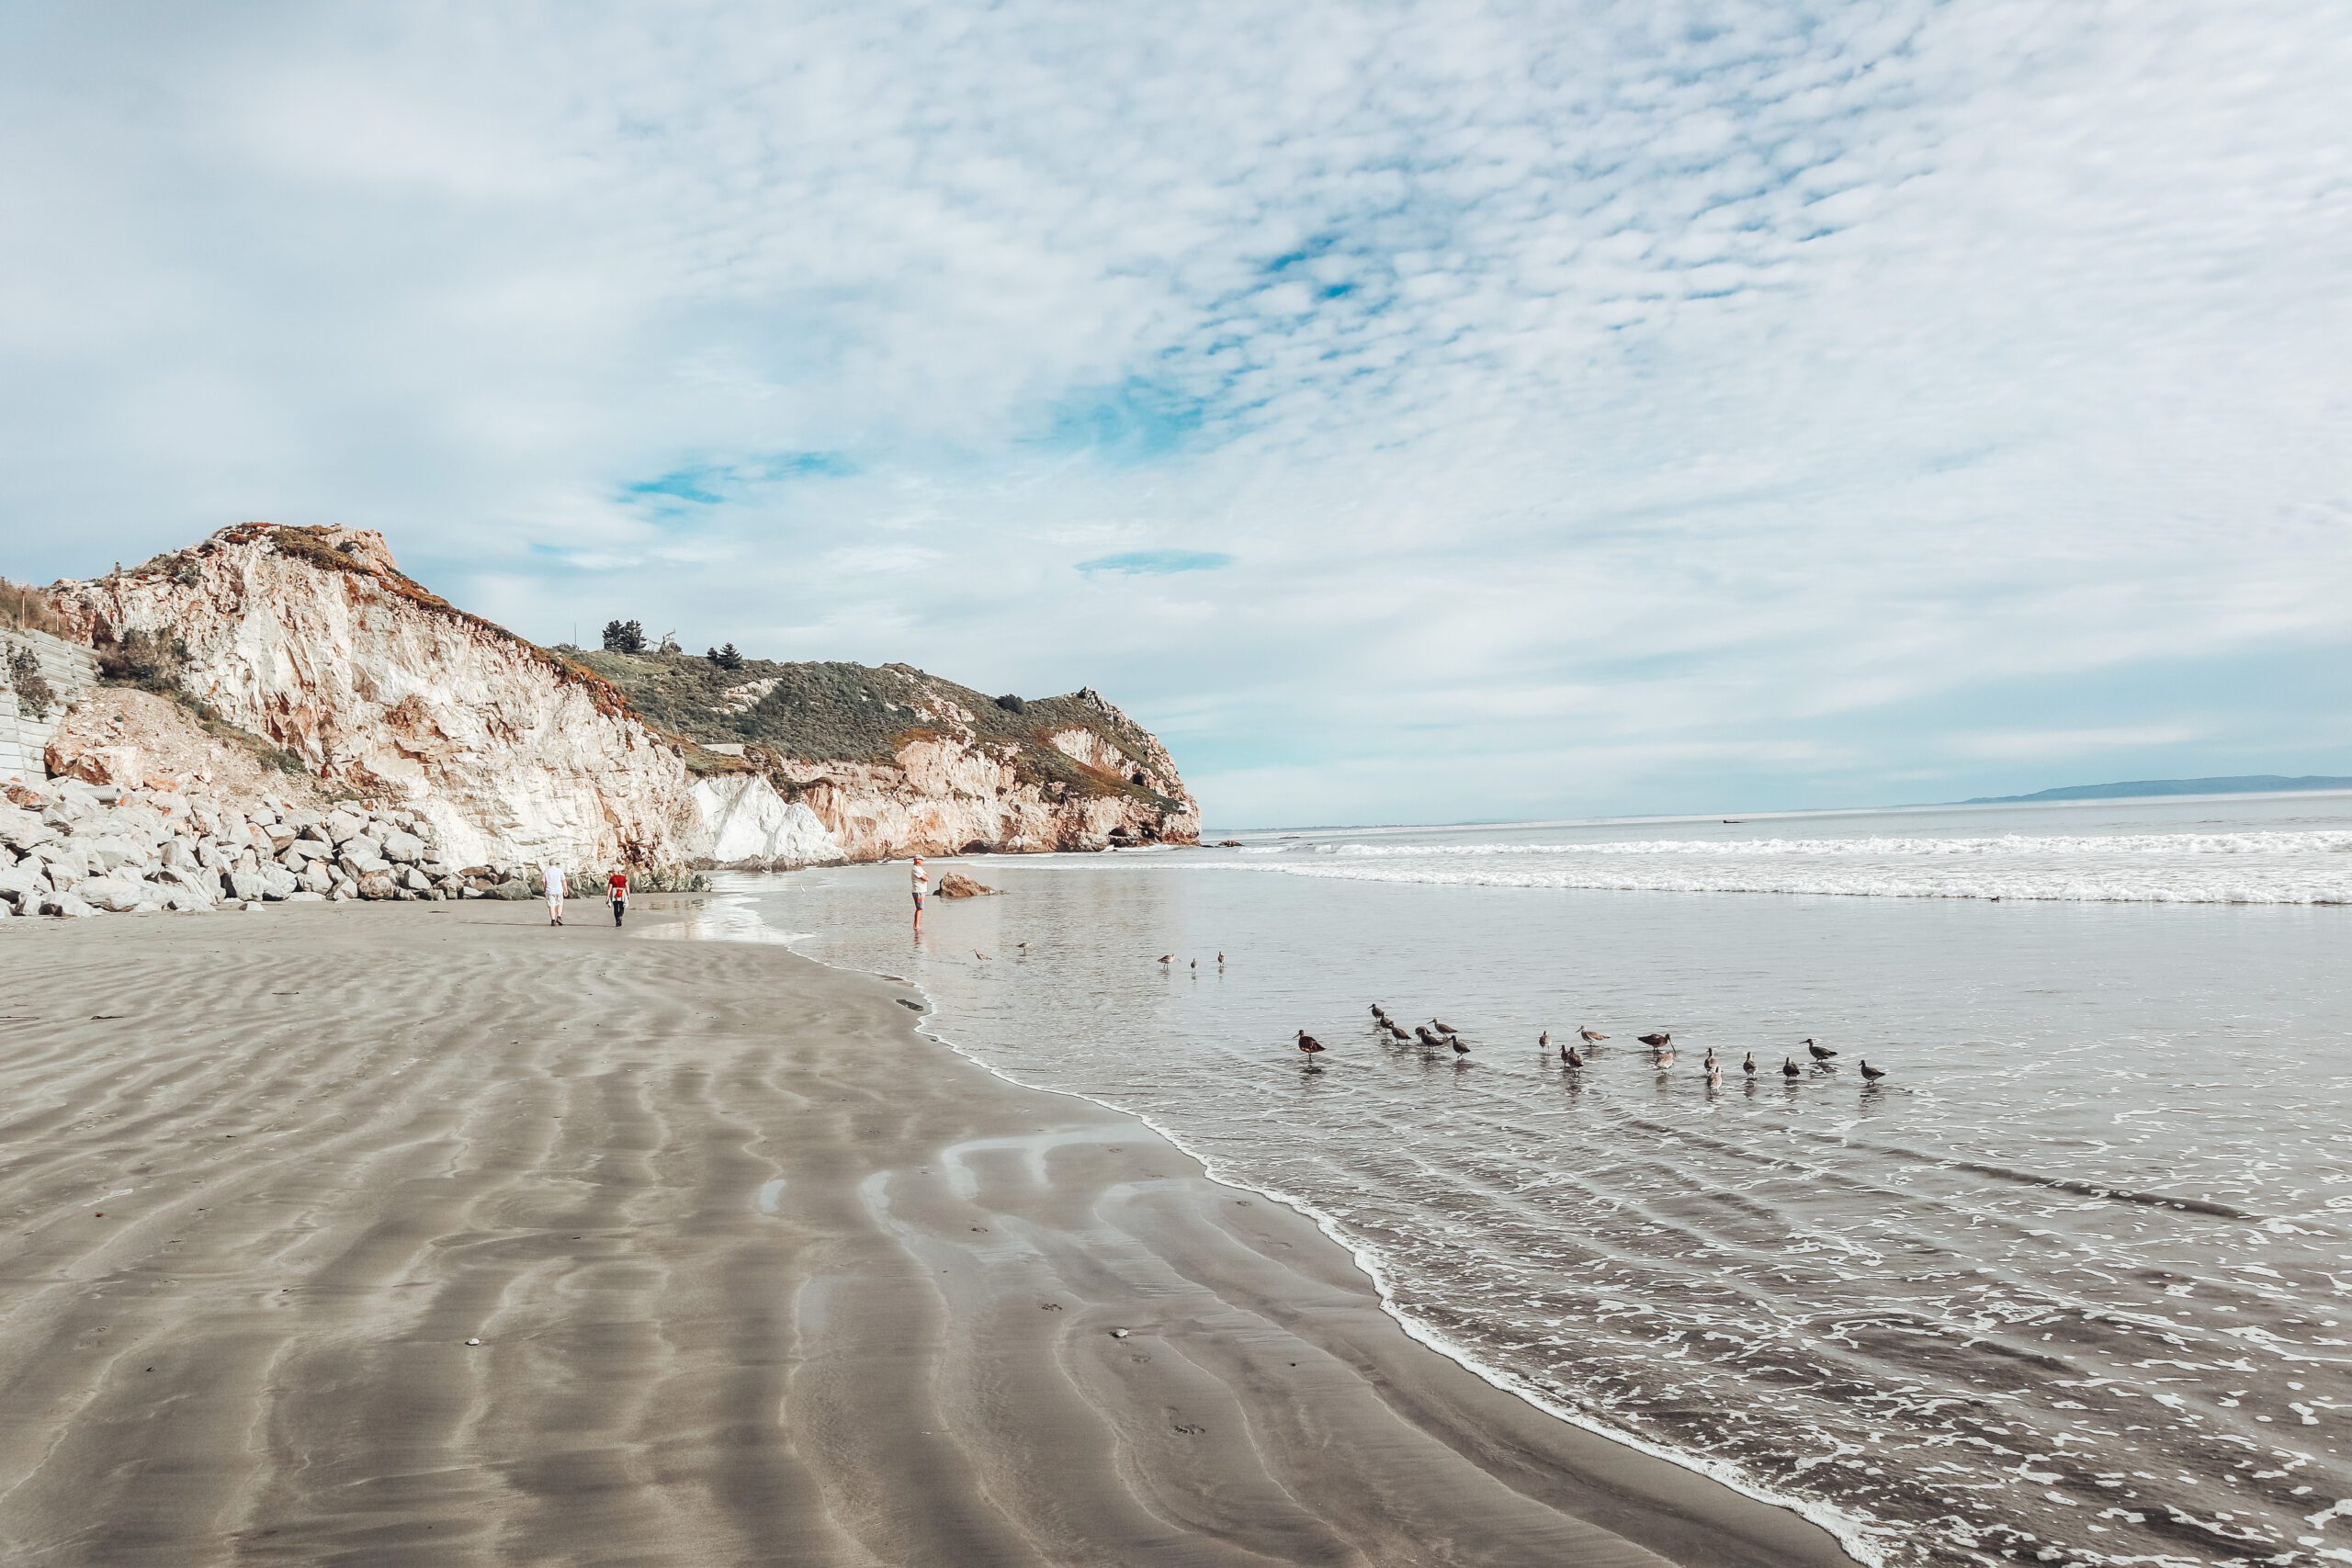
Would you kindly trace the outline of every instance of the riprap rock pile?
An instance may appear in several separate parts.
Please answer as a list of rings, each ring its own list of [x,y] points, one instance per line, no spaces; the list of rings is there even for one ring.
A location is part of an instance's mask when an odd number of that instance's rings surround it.
[[[232,808],[172,790],[130,789],[62,779],[0,784],[0,915],[86,916],[107,911],[205,910],[229,903],[483,897],[508,877],[487,867],[460,871],[440,861],[427,822],[413,812],[345,804],[319,808],[276,802]]]

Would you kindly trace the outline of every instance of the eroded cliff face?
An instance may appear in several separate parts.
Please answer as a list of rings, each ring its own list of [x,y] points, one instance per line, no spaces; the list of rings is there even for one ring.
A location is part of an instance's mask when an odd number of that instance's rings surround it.
[[[978,694],[898,665],[886,673],[906,697],[905,728],[864,756],[809,759],[759,746],[739,765],[696,751],[706,774],[691,772],[682,734],[650,721],[601,675],[448,605],[398,571],[383,538],[372,532],[245,525],[106,580],[58,584],[51,592],[101,647],[184,645],[177,683],[231,723],[297,755],[328,785],[398,804],[429,822],[447,863],[808,864],[959,851],[976,844],[1008,852],[1095,849],[1124,843],[1197,841],[1198,812],[1159,742],[1091,690],[1039,705],[1060,719],[1008,736],[1002,713],[974,711]],[[776,677],[724,699],[712,711],[730,716],[771,698]]]
[[[693,858],[707,836],[689,793],[692,782],[678,748],[639,723],[606,685],[526,642],[446,605],[398,572],[379,534],[247,525],[223,531],[202,545],[103,580],[59,584],[54,592],[102,644],[121,644],[135,632],[186,647],[179,684],[229,721],[297,754],[328,784],[400,802],[429,820],[452,863],[560,858],[573,865],[624,859],[663,863]]]

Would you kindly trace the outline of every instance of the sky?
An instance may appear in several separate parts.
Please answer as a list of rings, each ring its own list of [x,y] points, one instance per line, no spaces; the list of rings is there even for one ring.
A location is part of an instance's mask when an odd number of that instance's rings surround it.
[[[2207,3],[1247,4],[169,6],[21,0],[0,14],[0,572],[22,581],[96,574],[248,519],[381,528],[412,576],[541,642],[589,637],[610,616],[763,657],[910,662],[987,692],[1099,689],[1162,736],[1214,826],[1492,819],[1930,801],[2120,778],[2352,771],[2352,12],[2338,0]]]

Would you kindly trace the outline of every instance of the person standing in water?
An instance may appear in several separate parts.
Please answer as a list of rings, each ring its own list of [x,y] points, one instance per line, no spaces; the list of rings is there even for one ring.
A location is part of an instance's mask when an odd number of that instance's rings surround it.
[[[566,893],[564,874],[560,864],[549,863],[543,867],[543,889],[548,913],[550,926],[561,926],[563,922],[563,904]]]
[[[616,928],[622,926],[629,888],[629,879],[625,870],[616,868],[607,877],[608,894]]]
[[[913,904],[913,930],[920,931],[924,900],[928,882],[927,874],[922,858],[918,854],[913,860],[910,876]]]

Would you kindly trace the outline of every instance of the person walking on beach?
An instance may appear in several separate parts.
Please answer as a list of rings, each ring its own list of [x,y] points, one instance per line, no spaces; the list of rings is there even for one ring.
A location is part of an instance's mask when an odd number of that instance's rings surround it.
[[[608,894],[615,925],[617,929],[622,925],[629,889],[629,878],[624,869],[616,868],[607,878]]]
[[[920,931],[928,881],[927,873],[922,858],[919,854],[913,858],[910,876],[913,905],[913,930]]]
[[[560,864],[549,863],[543,867],[543,889],[551,926],[561,926],[563,922],[563,906],[566,891],[564,874]]]

